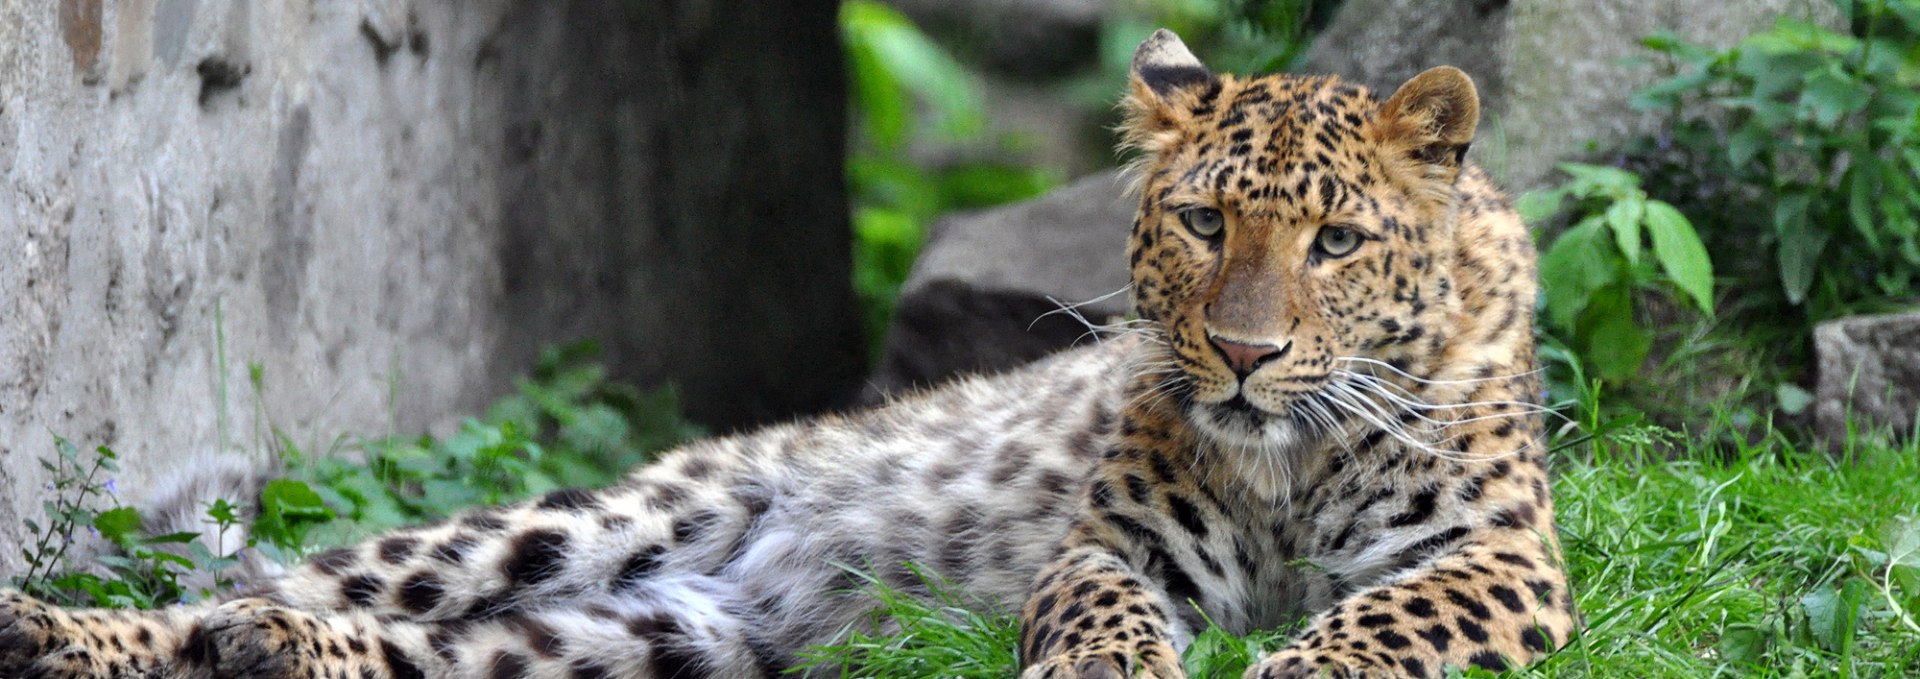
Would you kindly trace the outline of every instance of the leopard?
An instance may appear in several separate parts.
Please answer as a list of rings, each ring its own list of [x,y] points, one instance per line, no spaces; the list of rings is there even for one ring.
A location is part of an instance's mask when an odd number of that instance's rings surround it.
[[[519,503],[478,508],[318,554],[232,594],[154,611],[60,608],[13,590],[0,594],[0,676],[36,679],[292,677],[436,678],[771,677],[806,667],[809,649],[860,632],[896,631],[866,587],[876,582],[920,596],[942,581],[983,611],[1015,614],[1021,678],[1185,677],[1180,654],[1210,625],[1235,633],[1295,625],[1299,631],[1259,657],[1245,677],[1440,677],[1453,668],[1505,669],[1537,661],[1567,644],[1579,627],[1553,524],[1541,389],[1533,342],[1534,248],[1526,227],[1486,171],[1465,158],[1479,120],[1479,96],[1469,76],[1448,66],[1421,72],[1384,98],[1335,76],[1215,74],[1164,28],[1138,46],[1129,71],[1122,136],[1139,205],[1126,247],[1135,317],[1109,327],[1103,339],[1000,374],[967,376],[863,411],[831,414],[687,444],[605,488],[559,490]],[[806,671],[860,675],[859,666]]]

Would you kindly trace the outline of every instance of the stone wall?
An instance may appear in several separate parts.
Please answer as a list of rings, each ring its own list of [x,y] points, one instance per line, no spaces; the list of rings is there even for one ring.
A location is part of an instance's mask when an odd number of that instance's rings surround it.
[[[228,0],[0,0],[0,348],[0,575],[14,570],[22,518],[38,518],[44,476],[34,459],[52,453],[51,435],[118,449],[128,460],[117,486],[135,502],[192,459],[261,456],[247,365],[264,370],[264,412],[302,444],[322,449],[339,433],[413,432],[483,406],[546,345],[584,336],[601,339],[617,376],[641,383],[676,380],[693,415],[722,427],[826,405],[856,383],[864,353],[848,283],[846,208],[841,173],[845,98],[830,2],[535,3],[500,0],[367,0],[332,2]]]

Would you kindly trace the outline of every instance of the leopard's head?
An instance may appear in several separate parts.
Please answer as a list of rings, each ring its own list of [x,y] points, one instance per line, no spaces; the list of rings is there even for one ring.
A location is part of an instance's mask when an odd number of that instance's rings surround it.
[[[1362,87],[1333,78],[1278,75],[1244,78],[1210,72],[1171,32],[1160,30],[1140,46],[1133,60],[1124,143],[1139,151],[1135,182],[1141,199],[1129,247],[1134,303],[1141,317],[1156,324],[1171,356],[1168,384],[1174,384],[1192,424],[1220,442],[1246,447],[1286,446],[1302,432],[1364,415],[1338,405],[1341,372],[1365,365],[1385,370],[1420,364],[1443,350],[1458,303],[1454,258],[1459,192],[1454,188],[1478,120],[1478,98],[1472,81],[1458,69],[1442,66],[1413,77],[1382,103]]]

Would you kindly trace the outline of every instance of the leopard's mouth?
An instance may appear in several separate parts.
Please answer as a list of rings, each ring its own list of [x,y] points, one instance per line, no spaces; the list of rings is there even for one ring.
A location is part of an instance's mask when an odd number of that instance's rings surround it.
[[[1319,431],[1340,426],[1349,415],[1316,392],[1302,393],[1276,408],[1257,404],[1246,397],[1245,389],[1241,388],[1224,401],[1210,402],[1191,400],[1187,403],[1188,419],[1204,436],[1219,442],[1243,448],[1269,448],[1289,446]]]
[[[1272,447],[1291,443],[1299,429],[1287,415],[1277,414],[1256,406],[1239,393],[1225,401],[1215,403],[1193,402],[1189,409],[1189,419],[1200,433],[1215,441],[1235,447],[1251,449]]]
[[[1268,413],[1253,404],[1245,398],[1244,392],[1239,392],[1227,401],[1215,405],[1215,407],[1230,415],[1261,419],[1268,417]]]

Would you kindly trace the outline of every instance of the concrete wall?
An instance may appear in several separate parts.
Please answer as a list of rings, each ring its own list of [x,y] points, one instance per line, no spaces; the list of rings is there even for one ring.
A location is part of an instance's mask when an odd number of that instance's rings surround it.
[[[512,2],[501,0],[0,0],[0,575],[16,566],[22,517],[37,518],[52,434],[118,449],[129,461],[117,486],[135,502],[189,458],[257,455],[247,364],[264,366],[267,412],[302,443],[323,445],[339,433],[412,432],[485,405],[544,345],[586,335],[606,341],[617,375],[639,382],[678,379],[695,414],[723,426],[821,405],[857,379],[862,352],[847,275],[846,209],[839,168],[845,103],[830,2],[774,3],[760,12],[726,3]]]

